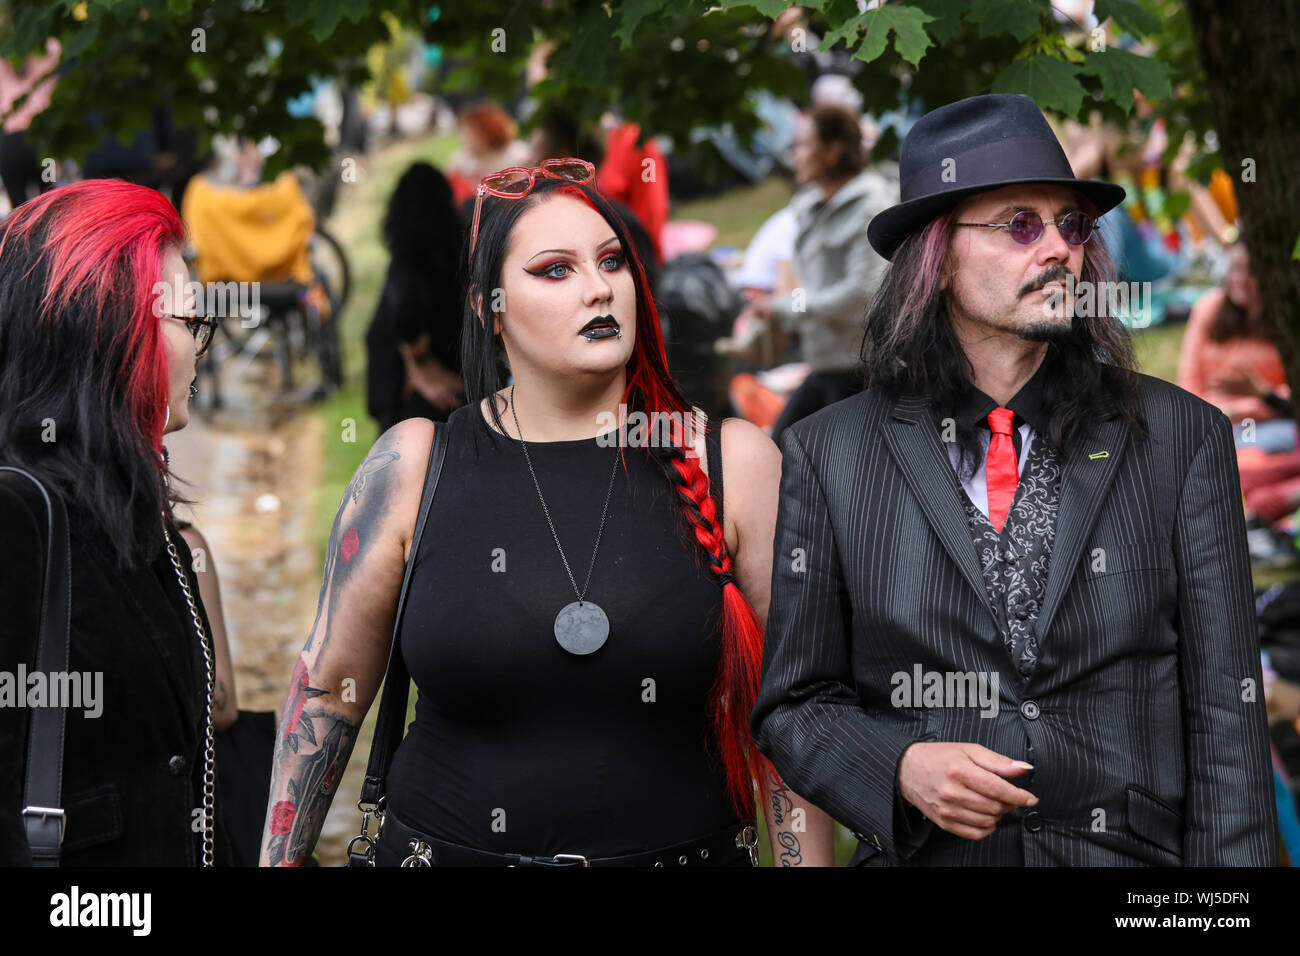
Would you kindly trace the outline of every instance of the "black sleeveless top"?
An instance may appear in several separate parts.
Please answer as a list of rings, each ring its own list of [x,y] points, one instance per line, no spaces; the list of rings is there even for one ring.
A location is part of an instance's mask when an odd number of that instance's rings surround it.
[[[397,752],[388,777],[388,807],[403,824],[439,839],[498,853],[613,855],[650,850],[714,833],[736,822],[716,753],[706,700],[719,662],[722,591],[700,553],[664,472],[644,449],[628,448],[614,480],[608,515],[585,599],[598,603],[611,621],[605,646],[579,657],[560,648],[553,631],[556,612],[576,600],[518,442],[489,429],[476,403],[453,414],[444,467],[416,556],[399,644],[418,691],[414,722]],[[579,588],[586,576],[618,447],[594,439],[528,444],[545,501]],[[715,431],[706,439],[715,505],[722,521],[720,444]]]

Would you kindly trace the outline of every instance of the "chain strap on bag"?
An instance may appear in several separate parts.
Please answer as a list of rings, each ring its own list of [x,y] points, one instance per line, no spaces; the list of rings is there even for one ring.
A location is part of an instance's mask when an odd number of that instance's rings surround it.
[[[182,566],[177,549],[171,537],[164,514],[163,519],[163,530],[168,552],[176,577],[185,597],[193,624],[205,658],[206,684],[203,788],[203,867],[212,867],[214,852],[215,783],[215,753],[212,705],[214,682],[214,660],[211,642],[208,638],[187,575]]]

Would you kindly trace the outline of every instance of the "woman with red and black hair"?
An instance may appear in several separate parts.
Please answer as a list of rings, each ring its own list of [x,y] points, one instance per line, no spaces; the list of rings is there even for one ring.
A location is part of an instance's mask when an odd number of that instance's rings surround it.
[[[172,205],[156,191],[115,180],[91,180],[53,190],[18,207],[0,226],[0,464],[25,471],[65,506],[70,539],[71,620],[68,674],[45,674],[33,681],[47,551],[45,510],[28,477],[0,470],[0,673],[29,675],[16,706],[0,706],[0,863],[33,862],[27,832],[57,818],[24,812],[24,773],[34,757],[27,745],[34,688],[76,688],[69,701],[45,700],[43,705],[67,705],[62,765],[62,864],[194,865],[224,860],[225,845],[214,832],[214,796],[205,787],[205,769],[211,772],[215,681],[211,632],[190,567],[190,552],[174,521],[162,436],[186,425],[196,363],[212,334],[212,321],[180,316],[176,296],[159,296],[160,283],[181,291],[189,276],[180,254],[184,228]]]
[[[749,865],[758,778],[777,860],[787,866],[832,863],[830,820],[782,787],[751,745],[749,719],[759,679],[780,466],[779,453],[762,432],[739,419],[708,430],[669,376],[657,313],[624,225],[593,186],[557,178],[553,168],[486,199],[471,235],[462,345],[468,404],[449,417],[446,459],[415,553],[410,553],[435,425],[410,419],[385,432],[356,473],[335,523],[317,620],[295,674],[276,760],[263,863],[297,865],[310,853],[357,732],[383,675],[405,563],[413,562],[398,649],[420,692],[413,723],[393,760],[376,865]],[[514,379],[504,388],[503,362]]]

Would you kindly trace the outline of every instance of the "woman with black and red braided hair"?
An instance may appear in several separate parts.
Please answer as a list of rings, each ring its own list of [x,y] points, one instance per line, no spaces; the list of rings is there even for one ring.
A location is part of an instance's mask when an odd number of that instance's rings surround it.
[[[317,621],[296,671],[278,745],[263,863],[295,865],[311,853],[337,780],[382,677],[406,561],[414,561],[398,650],[419,690],[414,721],[392,764],[376,865],[750,865],[757,779],[778,864],[831,864],[832,821],[783,787],[751,744],[748,721],[758,687],[781,457],[767,436],[740,419],[709,429],[670,379],[655,305],[623,223],[591,184],[591,166],[576,160],[546,160],[541,167],[485,176],[470,235],[462,363],[469,403],[442,425],[411,418],[381,436],[347,490],[332,535]],[[434,429],[449,429],[445,462],[415,552],[410,554]]]

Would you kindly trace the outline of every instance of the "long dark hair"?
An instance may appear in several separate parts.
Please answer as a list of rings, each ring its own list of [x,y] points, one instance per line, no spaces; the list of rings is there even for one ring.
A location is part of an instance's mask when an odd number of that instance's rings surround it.
[[[869,307],[861,354],[866,387],[879,386],[894,397],[906,393],[928,394],[933,416],[949,414],[967,400],[974,390],[972,368],[949,322],[946,293],[939,287],[948,257],[948,246],[956,209],[943,213],[910,235],[898,248]],[[1115,316],[1074,317],[1068,337],[1050,341],[1044,361],[1050,364],[1041,400],[1049,415],[1048,437],[1063,459],[1087,436],[1094,421],[1118,415],[1129,423],[1139,437],[1145,437],[1146,429],[1139,405],[1135,357],[1129,332]],[[1098,233],[1085,246],[1079,284],[1116,280],[1113,260]],[[958,422],[954,428],[963,471],[968,474],[979,462],[980,444],[975,429]]]
[[[868,154],[864,144],[862,130],[858,117],[844,107],[829,105],[815,108],[809,115],[809,121],[813,124],[817,139],[824,147],[838,143],[841,148],[836,163],[827,173],[837,178],[848,178],[858,175],[867,164]]]
[[[383,240],[391,256],[414,263],[423,262],[440,263],[453,257],[459,263],[464,224],[454,201],[451,187],[444,175],[428,162],[412,163],[401,176],[389,200],[382,226]]]
[[[645,271],[624,224],[607,200],[593,187],[540,177],[532,192],[518,200],[485,197],[475,253],[469,267],[462,333],[462,363],[468,401],[479,404],[487,396],[496,428],[505,433],[495,393],[503,387],[501,338],[494,334],[492,291],[499,288],[501,268],[512,229],[524,212],[557,195],[568,195],[586,202],[605,219],[619,241],[634,280],[636,308],[636,340],[627,368],[627,384],[623,400],[630,412],[667,413],[671,421],[683,423],[693,420],[693,411],[669,372],[658,313],[649,291]],[[752,743],[749,720],[757,696],[762,656],[762,629],[749,602],[733,580],[733,565],[709,490],[709,482],[696,456],[685,454],[686,435],[679,428],[668,442],[649,442],[645,450],[661,468],[675,492],[691,538],[723,589],[722,652],[709,698],[717,748],[734,808],[745,818],[754,813],[753,780],[766,781],[765,762]]]
[[[57,188],[19,206],[0,227],[0,461],[28,469],[68,503],[90,514],[102,532],[92,545],[123,568],[151,560],[161,546],[160,515],[176,499],[166,490],[162,443],[168,404],[169,374],[161,323],[151,308],[167,251],[181,246],[185,230],[171,203],[157,191],[118,180],[89,180]]]
[[[1262,321],[1251,315],[1246,309],[1232,301],[1226,291],[1227,276],[1220,287],[1223,291],[1220,304],[1206,329],[1207,337],[1212,341],[1220,343],[1239,338],[1270,339]],[[1238,242],[1229,247],[1229,254],[1244,248]]]
[[[1207,337],[1212,341],[1220,343],[1239,338],[1265,338],[1262,323],[1252,322],[1246,310],[1232,301],[1225,292],[1218,307],[1206,329]]]

